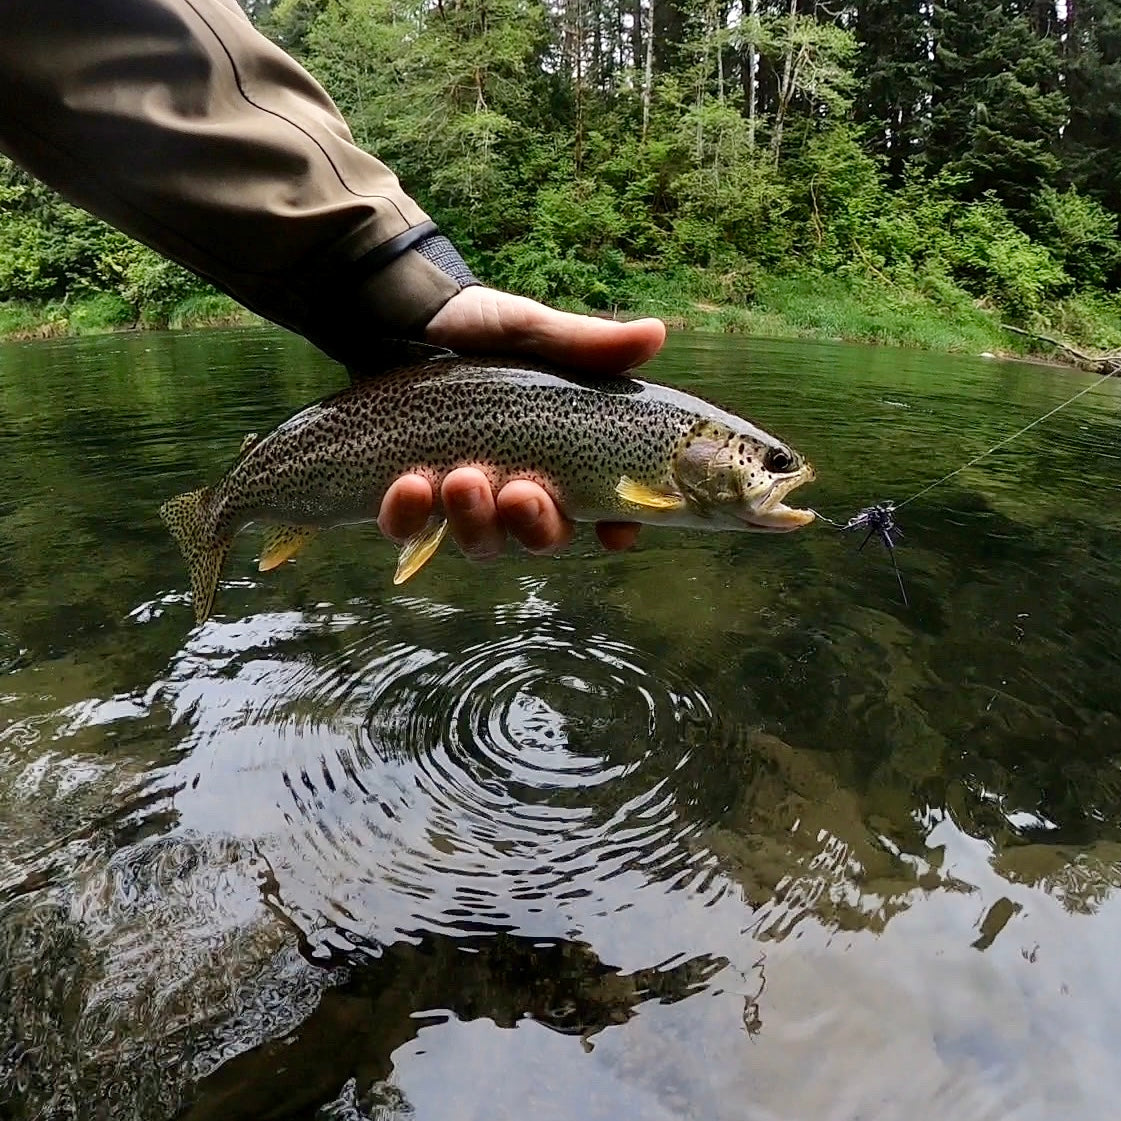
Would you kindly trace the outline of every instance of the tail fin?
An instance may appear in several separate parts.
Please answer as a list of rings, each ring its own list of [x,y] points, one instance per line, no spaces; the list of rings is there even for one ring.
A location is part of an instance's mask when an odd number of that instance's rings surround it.
[[[200,623],[206,620],[211,612],[222,567],[231,544],[229,539],[216,539],[207,516],[212,495],[210,487],[172,497],[160,509],[160,515],[179,546],[187,566],[191,584],[196,621]]]

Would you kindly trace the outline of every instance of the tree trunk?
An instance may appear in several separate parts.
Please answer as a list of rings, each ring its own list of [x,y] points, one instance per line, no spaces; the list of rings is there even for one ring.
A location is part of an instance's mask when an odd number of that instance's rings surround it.
[[[643,63],[643,7],[642,0],[633,0],[630,35],[632,54],[632,64],[636,75]]]
[[[720,37],[720,33],[723,29],[723,14],[715,0],[713,0],[712,13],[713,32],[715,39],[715,44],[717,71],[717,87],[719,104],[724,105],[725,99],[723,53],[723,44]]]
[[[642,141],[646,140],[649,124],[652,89],[654,46],[654,0],[650,1],[650,22],[647,28],[646,37],[646,46],[642,95],[643,118],[642,131]]]
[[[749,0],[749,15],[751,23],[753,37],[748,52],[747,102],[748,122],[748,147],[750,151],[754,152],[756,143],[757,93],[758,77],[758,54],[754,38],[755,28],[758,18],[759,0]]]
[[[790,0],[789,16],[787,26],[787,41],[783,64],[783,72],[779,83],[774,126],[771,143],[771,153],[774,164],[778,165],[786,113],[793,95],[795,72],[795,35],[798,0]]]
[[[584,30],[584,15],[583,0],[575,0],[576,19],[574,31],[575,47],[575,118],[576,130],[574,152],[574,164],[577,172],[581,171],[583,150],[584,118],[584,85],[583,62]]]

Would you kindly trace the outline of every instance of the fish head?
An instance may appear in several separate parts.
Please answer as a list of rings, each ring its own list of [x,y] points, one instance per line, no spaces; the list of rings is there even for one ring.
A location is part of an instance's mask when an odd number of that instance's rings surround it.
[[[681,440],[674,457],[673,472],[677,485],[696,514],[730,527],[763,532],[787,532],[809,524],[815,517],[811,510],[787,507],[782,500],[796,488],[815,479],[815,469],[799,452],[771,435],[751,425],[731,426],[709,419],[700,422]]]

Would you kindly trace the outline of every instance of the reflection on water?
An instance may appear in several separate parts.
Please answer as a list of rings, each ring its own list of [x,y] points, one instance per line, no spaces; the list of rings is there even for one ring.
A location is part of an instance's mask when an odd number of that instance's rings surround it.
[[[217,619],[192,630],[180,564],[154,515],[161,498],[215,475],[247,430],[262,430],[331,384],[336,372],[301,344],[266,330],[0,347],[0,401],[10,496],[0,514],[0,1117],[277,1118],[824,1118],[1109,1116],[1121,1085],[1113,1059],[1121,873],[1119,691],[1117,390],[1111,383],[905,512],[904,572],[913,607],[904,610],[887,559],[819,527],[781,540],[648,531],[632,555],[604,556],[583,539],[566,559],[512,558],[483,569],[449,553],[398,596],[388,585],[393,550],[368,530],[337,531],[267,578],[252,571],[252,540],[239,542]],[[1070,395],[1079,374],[860,349],[695,338],[674,339],[656,372],[752,415],[808,453],[820,469],[812,503],[839,518],[876,499],[900,499]]]

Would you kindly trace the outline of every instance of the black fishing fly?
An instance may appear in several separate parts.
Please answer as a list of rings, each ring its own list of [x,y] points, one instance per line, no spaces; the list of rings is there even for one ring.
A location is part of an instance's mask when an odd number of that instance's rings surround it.
[[[888,552],[897,578],[904,605],[910,606],[895,555],[896,540],[904,535],[895,520],[896,505],[891,502],[885,502],[864,508],[839,528],[844,532],[866,529],[867,532],[858,550],[862,551],[872,537],[878,535]]]

